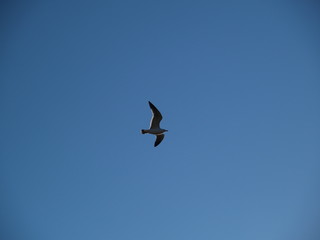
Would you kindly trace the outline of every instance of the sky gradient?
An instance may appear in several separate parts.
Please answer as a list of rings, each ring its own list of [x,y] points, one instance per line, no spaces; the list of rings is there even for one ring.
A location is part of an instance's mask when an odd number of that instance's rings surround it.
[[[130,240],[234,240],[318,240],[320,216],[320,93],[320,5],[312,1],[178,1],[59,1],[4,2],[1,13],[0,99],[1,122],[0,203],[1,239],[12,240]],[[152,102],[163,114],[161,126],[169,131],[161,144],[154,149],[154,136],[140,134],[140,130],[148,127],[151,116],[148,101]]]

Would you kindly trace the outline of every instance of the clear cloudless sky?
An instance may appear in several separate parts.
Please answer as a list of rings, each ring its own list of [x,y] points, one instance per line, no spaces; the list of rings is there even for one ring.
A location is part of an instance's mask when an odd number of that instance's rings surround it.
[[[320,5],[315,1],[211,1],[207,0],[191,1],[115,1],[20,1],[1,2],[0,109],[1,146],[0,177],[0,237],[4,240],[278,240],[320,240],[320,14]],[[149,99],[163,114],[162,127],[169,130],[163,142],[154,149],[154,135],[141,135],[140,130],[149,126],[151,114],[148,104]]]

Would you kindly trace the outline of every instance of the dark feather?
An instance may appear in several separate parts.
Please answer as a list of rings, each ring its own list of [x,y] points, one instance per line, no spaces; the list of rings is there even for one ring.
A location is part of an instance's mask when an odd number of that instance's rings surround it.
[[[152,111],[153,115],[153,116],[150,123],[150,127],[151,129],[155,129],[160,128],[160,121],[162,120],[162,116],[159,110],[149,101],[149,105]]]
[[[163,134],[158,135],[156,136],[156,140],[154,144],[154,147],[158,146],[162,141],[163,140],[165,135]]]

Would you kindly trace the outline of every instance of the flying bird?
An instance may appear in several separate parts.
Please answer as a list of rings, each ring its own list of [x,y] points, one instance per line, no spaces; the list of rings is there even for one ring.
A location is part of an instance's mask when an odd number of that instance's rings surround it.
[[[148,133],[151,134],[156,135],[156,140],[154,144],[154,147],[158,146],[162,141],[164,138],[164,132],[166,132],[169,130],[161,129],[160,126],[160,121],[162,120],[162,116],[158,109],[149,101],[149,105],[152,111],[152,117],[150,123],[150,128],[146,130],[144,129],[141,130],[141,133],[144,134]]]

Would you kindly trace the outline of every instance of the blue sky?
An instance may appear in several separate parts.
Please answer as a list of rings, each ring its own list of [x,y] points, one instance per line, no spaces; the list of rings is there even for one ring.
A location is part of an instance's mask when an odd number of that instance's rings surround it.
[[[212,240],[284,240],[319,240],[318,224],[320,217],[319,194],[320,124],[320,57],[319,4],[308,0],[303,3],[296,1],[174,1],[46,1],[16,2],[4,4],[1,11],[1,67],[0,71],[1,149],[0,173],[1,183],[0,217],[2,239],[63,240],[77,239],[144,240]],[[153,148],[154,136],[140,134],[140,129],[148,127],[151,115],[148,105],[150,99],[163,114],[162,127],[169,130],[164,140],[157,148]]]

